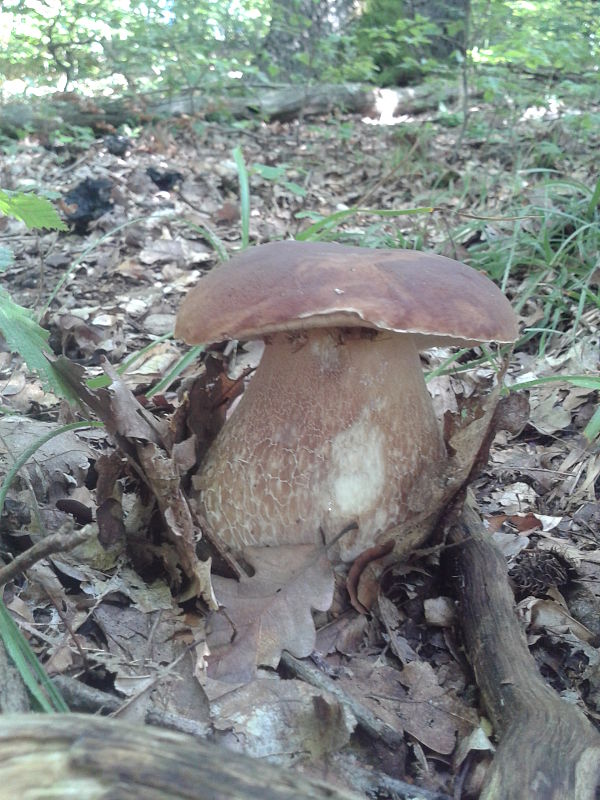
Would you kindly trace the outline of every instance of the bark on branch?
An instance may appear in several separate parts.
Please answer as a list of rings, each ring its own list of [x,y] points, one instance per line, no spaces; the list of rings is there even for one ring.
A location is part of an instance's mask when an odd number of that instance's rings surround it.
[[[279,769],[261,761],[248,758],[181,734],[130,725],[111,719],[82,715],[9,715],[0,717],[0,795],[7,798],[34,797],[38,800],[55,800],[60,797],[77,797],[81,800],[130,800],[138,797],[150,800],[294,800],[359,800],[359,796],[320,782],[307,779],[292,770]]]

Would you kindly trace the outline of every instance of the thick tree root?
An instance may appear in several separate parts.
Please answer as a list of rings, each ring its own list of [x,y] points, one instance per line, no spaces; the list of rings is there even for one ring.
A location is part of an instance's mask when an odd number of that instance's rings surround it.
[[[467,655],[472,665],[484,705],[493,723],[498,741],[496,752],[480,800],[593,800],[600,785],[600,736],[577,707],[562,700],[542,679],[527,646],[525,635],[514,612],[514,598],[509,584],[505,559],[486,536],[479,515],[467,505],[456,522],[450,525],[451,558]]]

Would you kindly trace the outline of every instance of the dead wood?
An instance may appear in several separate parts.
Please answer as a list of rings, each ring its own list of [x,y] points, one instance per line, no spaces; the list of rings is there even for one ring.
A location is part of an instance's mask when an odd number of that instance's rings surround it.
[[[55,675],[52,679],[53,684],[60,692],[71,711],[83,713],[98,713],[104,715],[115,715],[123,708],[123,700],[115,695],[88,685],[77,679],[64,675]],[[204,739],[208,737],[211,729],[208,722],[187,717],[164,710],[150,701],[147,705],[144,718],[144,724],[187,734]]]
[[[234,96],[224,93],[220,96],[205,96],[194,90],[189,90],[163,101],[148,103],[145,112],[157,116],[171,116],[175,114],[186,114],[203,113],[244,118],[256,116],[269,121],[311,116],[339,111],[378,116],[384,105],[388,116],[420,112],[437,108],[440,102],[449,103],[458,99],[459,91],[454,82],[441,83],[429,83],[411,87],[400,87],[381,90],[371,86],[351,83],[336,84],[288,85],[272,89],[249,90],[244,96]]]
[[[448,103],[457,99],[458,91],[454,83],[385,89],[385,95],[376,88],[355,84],[297,86],[284,86],[274,89],[250,90],[243,96],[236,96],[225,91],[220,95],[205,95],[193,88],[163,99],[140,95],[135,98],[97,98],[92,101],[75,93],[58,93],[42,99],[30,98],[25,102],[13,101],[0,107],[0,133],[14,138],[25,128],[50,137],[65,124],[92,128],[99,136],[126,124],[134,125],[175,116],[196,115],[210,119],[239,119],[258,118],[270,121],[291,119],[340,111],[378,117],[380,105],[385,96],[387,116],[414,113],[436,108],[441,101]]]
[[[450,800],[449,796],[441,792],[429,790],[392,777],[383,772],[364,768],[352,758],[345,763],[344,770],[347,780],[357,791],[374,796],[381,794],[403,800]],[[335,693],[355,714],[360,724],[368,735],[386,740],[386,735],[380,735],[384,723],[377,721],[375,730],[370,720],[372,716],[369,710],[357,705],[354,700],[338,688],[334,682],[306,660],[299,660],[284,652],[282,660],[288,669],[311,684]],[[122,701],[113,695],[89,686],[75,679],[64,676],[54,676],[53,681],[73,711],[112,713],[120,708]],[[183,732],[206,739],[208,726],[204,723],[163,711],[151,705],[147,711],[145,719],[146,724]],[[403,743],[393,740],[396,750]],[[336,794],[330,800],[336,800]]]
[[[504,557],[484,534],[481,519],[474,509],[466,506],[458,520],[450,529],[450,542],[460,545],[449,549],[452,573],[456,583],[465,645],[485,707],[493,723],[498,741],[496,753],[480,800],[594,800],[600,781],[600,737],[578,708],[564,701],[544,682],[528,649],[525,634],[516,616]]]
[[[375,739],[380,739],[390,747],[400,748],[404,742],[404,737],[384,722],[376,717],[367,707],[356,701],[340,688],[337,683],[323,672],[306,660],[296,658],[285,650],[282,655],[281,663],[296,676],[317,688],[331,693],[351,711],[358,723],[365,731],[369,735]]]
[[[305,778],[292,770],[281,769],[179,734],[125,724],[116,720],[82,715],[57,715],[11,715],[0,717],[0,784],[3,797],[35,797],[40,800],[62,797],[77,797],[81,800],[128,800],[137,796],[149,800],[278,800],[359,800],[357,795],[318,781]]]
[[[68,552],[92,537],[93,532],[88,529],[72,530],[69,524],[57,532],[48,535],[22,553],[16,556],[11,562],[4,566],[0,566],[0,588],[49,555],[62,552]]]

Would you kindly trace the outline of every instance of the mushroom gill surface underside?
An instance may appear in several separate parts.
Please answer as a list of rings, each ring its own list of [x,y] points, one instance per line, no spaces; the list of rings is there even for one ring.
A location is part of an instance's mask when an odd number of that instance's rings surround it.
[[[414,339],[409,335],[358,329],[317,329],[294,334],[284,333],[269,336],[262,360],[239,405],[211,447],[194,480],[199,512],[213,535],[236,551],[247,545],[268,546],[330,542],[347,526],[355,522],[358,528],[345,534],[330,550],[330,558],[350,561],[394,530],[394,537],[408,536],[413,546],[425,541],[448,494],[447,475],[448,457],[424,378]]]

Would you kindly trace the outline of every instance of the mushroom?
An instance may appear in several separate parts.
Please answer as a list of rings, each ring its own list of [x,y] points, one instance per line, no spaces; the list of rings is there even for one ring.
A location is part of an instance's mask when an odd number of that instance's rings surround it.
[[[489,278],[454,260],[417,251],[377,250],[333,244],[287,241],[252,247],[211,272],[186,296],[177,317],[175,334],[189,343],[211,343],[228,339],[264,339],[263,357],[239,404],[211,446],[194,480],[200,514],[212,532],[228,546],[330,543],[347,525],[357,524],[333,546],[334,556],[347,562],[385,537],[391,529],[416,545],[428,537],[445,493],[448,456],[424,378],[418,351],[441,343],[462,346],[485,342],[513,343],[517,334],[516,320],[509,302]]]

